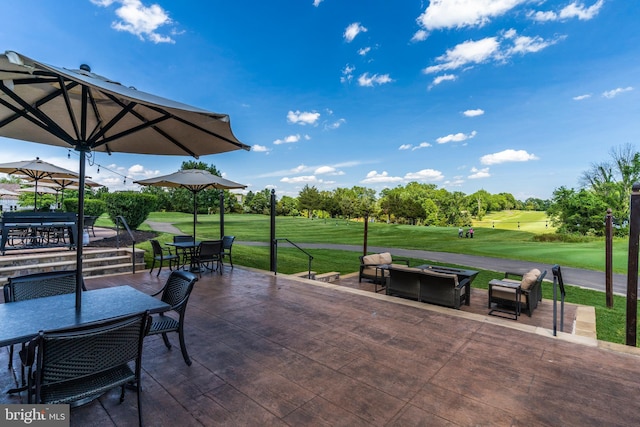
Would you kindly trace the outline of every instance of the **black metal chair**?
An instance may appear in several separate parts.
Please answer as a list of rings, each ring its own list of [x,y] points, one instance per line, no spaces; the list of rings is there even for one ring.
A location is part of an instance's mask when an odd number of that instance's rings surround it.
[[[221,255],[222,261],[223,261],[225,257],[228,257],[232,269],[233,269],[232,254],[232,246],[235,239],[235,236],[224,236],[222,240],[222,251]]]
[[[193,263],[198,266],[198,273],[201,274],[203,267],[211,271],[218,270],[221,275],[222,273],[222,240],[212,240],[208,241],[202,241],[199,246]],[[215,268],[213,265],[215,262]]]
[[[148,335],[162,334],[164,342],[168,349],[171,349],[171,344],[168,339],[167,333],[172,332],[178,332],[181,350],[185,363],[190,366],[192,363],[190,359],[186,348],[184,336],[184,321],[187,303],[195,282],[198,280],[194,273],[183,271],[173,271],[162,289],[152,296],[162,293],[161,300],[172,306],[169,311],[159,314],[152,315],[152,323]],[[178,319],[166,315],[171,312],[177,313]]]
[[[4,285],[3,290],[5,303],[9,303],[51,296],[74,293],[76,289],[76,270],[62,271],[46,272],[10,277],[7,284]],[[13,368],[13,362],[14,348],[12,344],[9,350],[9,369]],[[87,290],[82,282],[82,289]],[[24,370],[22,375],[24,383]],[[19,389],[9,391],[19,391]]]
[[[133,385],[137,391],[139,425],[142,425],[141,396],[141,360],[144,338],[149,328],[150,320],[148,312],[144,312],[78,327],[61,329],[53,331],[43,331],[27,345],[25,351],[21,351],[21,358],[24,365],[29,367],[28,402],[38,404],[69,404],[74,407],[87,403],[97,398],[112,388],[121,387],[120,401],[124,401],[126,385]],[[130,362],[134,362],[134,367],[129,366]]]
[[[183,269],[185,265],[186,265],[188,261],[192,251],[190,249],[180,248],[176,247],[176,254],[182,258],[180,262]],[[173,243],[186,242],[193,242],[194,240],[193,236],[187,235],[173,235]]]
[[[180,262],[180,257],[177,255],[172,253],[169,248],[163,248],[157,240],[153,239],[150,241],[152,246],[153,254],[153,261],[152,266],[149,272],[151,275],[151,273],[155,267],[156,261],[159,261],[159,269],[157,273],[157,277],[160,274],[164,261],[168,261],[170,270],[172,270],[172,264],[175,263],[177,269]]]

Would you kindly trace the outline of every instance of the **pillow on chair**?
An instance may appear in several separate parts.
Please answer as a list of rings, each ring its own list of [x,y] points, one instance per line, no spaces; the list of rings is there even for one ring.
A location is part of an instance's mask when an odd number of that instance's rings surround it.
[[[379,253],[380,260],[379,261],[380,264],[391,264],[392,262],[392,257],[390,253],[389,252]]]
[[[521,283],[521,289],[526,290],[530,288],[536,281],[540,275],[541,274],[540,270],[534,268],[528,272],[523,275]]]

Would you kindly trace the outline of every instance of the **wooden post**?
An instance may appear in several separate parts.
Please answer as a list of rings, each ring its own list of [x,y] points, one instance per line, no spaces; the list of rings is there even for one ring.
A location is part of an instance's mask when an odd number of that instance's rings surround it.
[[[270,271],[275,272],[277,271],[276,262],[276,251],[275,247],[276,243],[276,200],[275,191],[276,190],[272,189],[270,199]]]
[[[607,308],[612,308],[614,304],[613,295],[613,258],[612,254],[613,250],[613,221],[612,210],[607,208],[607,214],[605,218],[606,252],[605,262],[606,262],[605,270],[606,288],[606,304]]]
[[[627,287],[627,302],[626,325],[626,345],[636,347],[637,323],[637,303],[638,269],[639,241],[640,233],[640,183],[635,183],[632,188],[630,212],[630,226],[629,239],[628,262]]]

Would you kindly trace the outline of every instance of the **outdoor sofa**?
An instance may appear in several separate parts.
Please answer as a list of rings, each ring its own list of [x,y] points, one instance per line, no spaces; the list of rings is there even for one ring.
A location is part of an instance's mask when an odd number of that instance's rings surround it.
[[[423,269],[393,265],[388,268],[389,276],[387,283],[386,291],[387,295],[395,295],[417,300],[423,302],[459,309],[461,304],[468,300],[467,289],[467,284],[472,278],[466,278],[460,281],[457,275],[452,273],[445,273],[434,271],[430,269]]]

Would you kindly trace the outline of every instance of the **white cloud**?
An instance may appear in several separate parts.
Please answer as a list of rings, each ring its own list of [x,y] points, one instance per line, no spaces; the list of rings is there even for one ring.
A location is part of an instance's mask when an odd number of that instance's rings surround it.
[[[318,175],[325,174],[335,173],[336,171],[336,169],[334,167],[330,166],[321,166],[314,171],[314,174]]]
[[[318,183],[323,181],[319,180],[314,176],[299,176],[297,177],[285,177],[280,180],[280,182],[287,183]]]
[[[359,33],[369,31],[365,27],[360,24],[361,23],[356,22],[351,24],[346,28],[344,33],[343,36],[344,38],[348,43],[352,41]]]
[[[549,41],[540,37],[518,36],[514,28],[501,32],[500,37],[488,37],[478,40],[469,40],[461,43],[448,50],[442,55],[435,58],[437,64],[424,68],[422,73],[429,74],[438,73],[449,70],[470,68],[474,65],[490,62],[503,63],[516,54],[521,55],[538,52],[563,40],[565,36],[557,36]]]
[[[402,150],[409,150],[414,146],[411,144],[403,144],[397,149]]]
[[[574,100],[579,101],[590,98],[593,95],[589,94],[585,94],[577,96],[576,96],[572,98]]]
[[[343,117],[332,123],[326,124],[325,127],[326,130],[333,130],[337,129],[345,123],[346,123],[346,121]]]
[[[254,144],[253,146],[252,144],[251,150],[255,152],[268,152],[271,150],[265,146],[260,145],[258,144]]]
[[[367,173],[366,178],[359,182],[365,184],[370,184],[389,183],[402,182],[403,178],[399,177],[395,177],[389,176],[387,172],[383,171],[382,173],[378,173],[378,172],[374,170]]]
[[[301,112],[298,110],[294,111],[288,111],[287,118],[288,122],[293,123],[297,123],[301,125],[305,125],[307,124],[311,125],[315,125],[318,120],[320,116],[320,113],[314,112]]]
[[[467,117],[475,117],[483,115],[485,112],[484,110],[480,109],[474,109],[470,110],[467,110],[463,112],[463,115]]]
[[[296,135],[291,135],[287,136],[283,139],[277,139],[272,142],[276,145],[299,142],[301,138],[300,134],[294,134]]]
[[[176,43],[170,36],[162,35],[156,31],[162,26],[172,24],[173,22],[166,11],[156,3],[148,7],[143,5],[140,0],[90,0],[93,4],[103,7],[108,7],[115,3],[121,5],[114,11],[121,20],[112,22],[112,28],[118,31],[125,31],[137,36],[142,40],[147,39],[155,43]],[[174,30],[172,33],[177,34]]]
[[[439,144],[443,144],[451,142],[461,142],[475,137],[477,133],[475,130],[468,134],[461,133],[451,134],[450,134],[446,136],[437,138],[436,141]]]
[[[431,85],[430,84],[430,88],[439,84],[445,81],[452,81],[456,80],[456,76],[452,74],[446,74],[439,76],[435,77]]]
[[[427,31],[423,30],[419,30],[415,32],[410,41],[413,42],[419,42],[423,41],[427,39],[429,34]]]
[[[358,50],[358,54],[362,56],[364,56],[371,51],[371,47],[366,47]]]
[[[313,6],[317,7],[325,0],[313,0]]]
[[[408,173],[404,176],[405,181],[411,181],[430,182],[441,181],[445,178],[440,171],[432,169],[424,169],[417,172]]]
[[[587,7],[582,3],[575,1],[564,7],[559,12],[549,11],[541,11],[529,13],[529,16],[536,21],[548,21],[567,20],[573,18],[577,18],[580,20],[589,20],[593,18],[597,15],[604,4],[604,0],[599,0],[591,6]]]
[[[426,10],[417,19],[418,24],[427,30],[458,28],[468,27],[481,26],[489,22],[493,18],[501,16],[528,0],[431,0]]]
[[[151,177],[159,175],[159,170],[147,170],[144,166],[139,164],[135,164],[128,168],[126,176],[131,176],[135,178],[140,177]]]
[[[468,176],[468,179],[476,179],[487,178],[491,176],[489,172],[489,168],[478,169],[474,167],[472,168],[471,169],[471,175]]]
[[[421,142],[419,145],[412,147],[412,151],[414,151],[418,149],[431,147],[432,146],[430,143],[426,142]]]
[[[430,74],[447,70],[457,69],[468,64],[477,64],[482,63],[495,56],[499,49],[499,43],[497,37],[489,37],[475,41],[470,40],[459,44],[451,49],[447,50],[445,54],[435,58],[440,64],[428,67],[423,70],[423,73]]]
[[[342,71],[342,75],[340,79],[341,83],[346,83],[350,82],[353,78],[353,72],[355,69],[355,67],[348,64],[347,64],[343,70]]]
[[[618,88],[608,91],[603,92],[602,96],[610,99],[615,97],[620,94],[625,92],[632,91],[634,87],[627,87],[625,88]]]
[[[533,154],[529,154],[526,150],[518,150],[508,149],[503,151],[496,153],[485,155],[480,158],[480,162],[484,165],[491,165],[504,163],[509,162],[524,162],[534,160],[538,160],[538,157]]]
[[[370,76],[368,73],[363,73],[358,79],[358,84],[361,86],[372,87],[376,84],[380,85],[393,82],[393,81],[388,74],[378,75],[379,74],[374,74]]]

